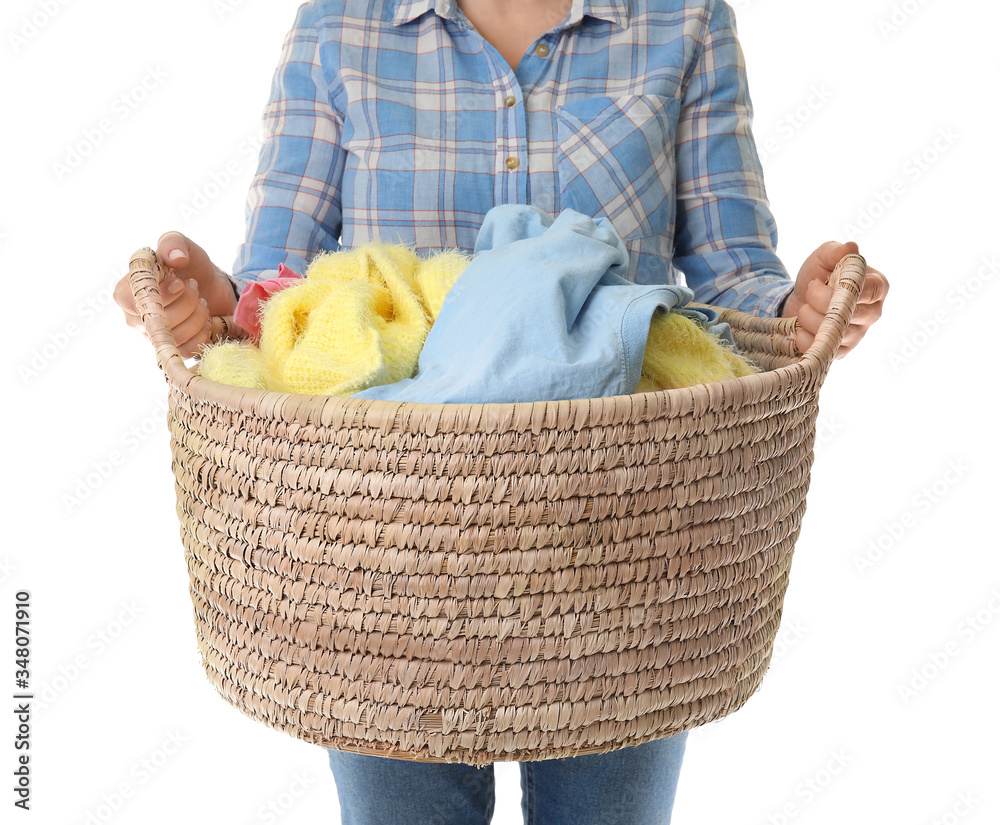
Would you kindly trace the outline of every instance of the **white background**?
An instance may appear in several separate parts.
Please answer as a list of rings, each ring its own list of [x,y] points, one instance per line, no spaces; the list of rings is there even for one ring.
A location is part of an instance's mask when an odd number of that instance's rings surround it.
[[[996,341],[993,312],[998,296],[997,59],[993,50],[1000,16],[992,2],[734,0],[756,114],[754,127],[780,235],[778,251],[793,276],[808,253],[826,239],[858,239],[862,253],[893,285],[883,318],[853,354],[835,363],[823,392],[814,476],[773,663],[759,691],[740,712],[691,733],[675,810],[676,825],[811,825],[815,823],[995,823],[1000,821],[997,685],[1000,626],[1000,562],[996,529]],[[3,821],[153,823],[338,823],[338,795],[323,751],[246,719],[217,695],[202,672],[194,636],[163,415],[166,388],[147,340],[127,328],[110,295],[132,252],[173,228],[188,233],[228,270],[243,234],[244,200],[256,159],[252,148],[281,44],[299,5],[293,0],[177,0],[170,4],[107,0],[5,0],[0,18],[0,77],[4,107],[0,257],[6,293],[5,537],[0,557],[0,694],[12,707],[14,593],[30,590],[33,621],[32,811],[13,811],[14,713],[0,711],[0,803]],[[517,765],[499,763],[496,823],[520,823]],[[72,164],[73,147],[88,155]]]

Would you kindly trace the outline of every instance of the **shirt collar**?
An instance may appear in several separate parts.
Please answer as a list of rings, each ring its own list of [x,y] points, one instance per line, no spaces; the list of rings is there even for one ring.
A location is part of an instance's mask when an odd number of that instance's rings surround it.
[[[392,21],[394,26],[410,22],[425,13],[435,8],[435,0],[400,0],[397,4],[395,14]],[[440,4],[443,6],[449,5],[454,7],[456,0],[446,0]],[[443,16],[443,9],[437,12]]]
[[[573,0],[569,16],[566,25],[575,25],[586,15],[611,22],[625,29],[628,24],[628,0]],[[440,16],[447,19],[454,19],[457,9],[457,0],[398,0],[392,25],[399,25],[410,22],[429,11],[433,10]]]
[[[568,25],[572,25],[580,21],[584,15],[607,21],[617,25],[622,28],[628,28],[628,10],[629,4],[628,0],[587,0],[573,0]]]

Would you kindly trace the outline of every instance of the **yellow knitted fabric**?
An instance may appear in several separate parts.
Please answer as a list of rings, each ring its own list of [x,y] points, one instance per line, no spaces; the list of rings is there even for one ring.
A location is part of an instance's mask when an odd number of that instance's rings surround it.
[[[263,389],[270,389],[266,382],[266,372],[263,354],[256,346],[244,341],[229,341],[207,346],[202,349],[197,373],[214,381],[234,386]]]
[[[757,368],[738,354],[725,343],[686,316],[675,312],[653,312],[640,379],[636,388],[637,393],[670,389],[749,375],[759,372]]]
[[[424,307],[432,323],[437,318],[446,297],[471,259],[464,254],[456,251],[445,251],[431,256],[417,268],[417,280]]]
[[[370,386],[390,383],[414,375],[421,347],[432,322],[419,295],[417,271],[421,261],[411,249],[400,245],[370,244],[353,251],[327,253],[314,260],[303,282],[276,294],[265,303],[261,323],[261,344],[269,387],[284,392],[321,395],[348,395]]]
[[[422,345],[446,297],[471,259],[459,251],[445,251],[421,260],[408,246],[372,242],[354,250],[320,254],[310,263],[302,282],[275,293],[262,305],[260,349],[249,342],[227,342],[203,348],[199,369],[202,376],[224,384],[301,394],[348,396],[372,386],[390,383],[415,375]],[[752,374],[758,370],[691,319],[676,313],[654,312],[636,393],[672,388]]]
[[[201,376],[225,384],[301,394],[349,396],[371,386],[391,383],[414,375],[424,340],[448,293],[471,259],[460,251],[444,251],[423,260],[405,245],[375,242],[350,250],[317,255],[306,270],[303,281],[274,294],[262,305],[260,349],[249,342],[229,342],[204,348],[199,368]]]

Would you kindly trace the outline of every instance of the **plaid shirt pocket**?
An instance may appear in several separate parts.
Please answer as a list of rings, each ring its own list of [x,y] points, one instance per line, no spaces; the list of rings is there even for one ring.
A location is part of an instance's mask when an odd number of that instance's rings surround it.
[[[679,98],[648,95],[629,95],[615,98],[607,97],[588,98],[563,105],[556,113],[557,169],[560,210],[570,208],[588,215],[608,217],[624,240],[660,235],[672,235],[676,216],[674,139],[681,103]]]

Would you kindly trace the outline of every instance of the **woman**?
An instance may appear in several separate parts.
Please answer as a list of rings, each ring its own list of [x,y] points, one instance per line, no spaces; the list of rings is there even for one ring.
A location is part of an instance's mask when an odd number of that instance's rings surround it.
[[[163,283],[166,315],[182,354],[192,356],[210,337],[209,316],[232,314],[239,292],[248,280],[273,278],[281,264],[302,273],[317,251],[356,247],[374,238],[411,244],[421,253],[456,247],[471,251],[484,214],[497,203],[531,203],[552,214],[567,208],[610,219],[630,250],[629,279],[639,283],[677,282],[682,275],[698,301],[798,319],[797,347],[807,349],[833,295],[825,283],[838,260],[858,246],[828,241],[808,257],[793,283],[775,253],[776,233],[750,128],[751,105],[732,10],[719,0],[315,0],[301,6],[286,41],[264,116],[266,135],[247,204],[248,229],[230,277],[210,261],[203,249],[176,231],[160,237],[157,252],[177,274]],[[687,732],[610,753],[520,764],[526,823],[668,823]],[[329,751],[345,823],[489,823],[494,803],[493,770],[454,764],[416,763]],[[889,285],[871,267],[840,356],[854,347],[878,316]],[[140,326],[125,278],[115,293],[130,326]]]

